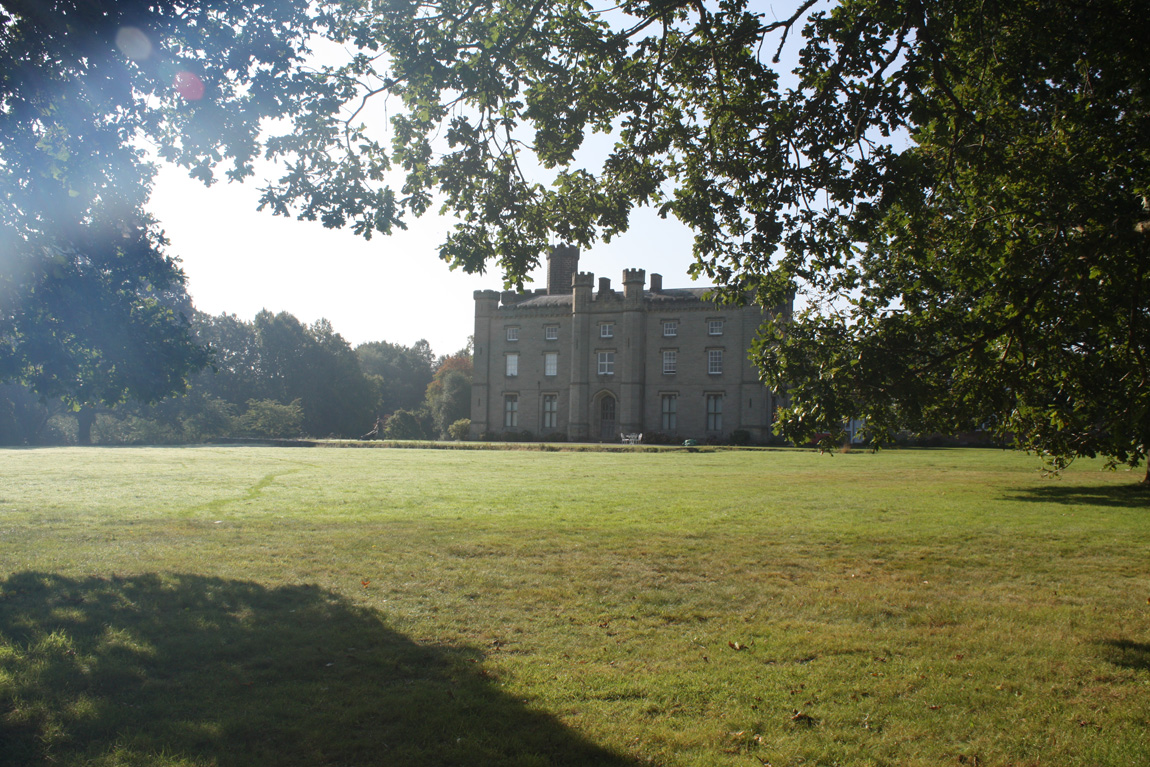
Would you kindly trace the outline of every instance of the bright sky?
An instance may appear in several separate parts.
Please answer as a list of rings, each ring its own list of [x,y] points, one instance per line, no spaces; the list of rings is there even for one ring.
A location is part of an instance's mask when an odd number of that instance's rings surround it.
[[[411,224],[408,231],[367,241],[348,230],[327,230],[319,222],[302,222],[257,211],[258,183],[253,179],[242,185],[219,182],[208,189],[176,167],[164,167],[155,183],[150,210],[160,221],[170,240],[169,252],[179,257],[188,276],[188,290],[197,308],[210,314],[231,313],[249,321],[262,309],[290,312],[306,324],[325,317],[351,345],[380,340],[409,345],[426,338],[436,354],[449,354],[462,348],[473,331],[473,290],[502,288],[502,274],[471,275],[451,270],[438,257],[438,249],[452,222],[429,214]],[[685,273],[691,261],[691,232],[674,220],[661,220],[652,210],[636,211],[631,230],[624,236],[581,253],[580,270],[611,278],[613,285],[619,286],[624,268],[641,268],[662,274],[667,288],[693,285]],[[527,288],[546,285],[546,262],[544,258]]]

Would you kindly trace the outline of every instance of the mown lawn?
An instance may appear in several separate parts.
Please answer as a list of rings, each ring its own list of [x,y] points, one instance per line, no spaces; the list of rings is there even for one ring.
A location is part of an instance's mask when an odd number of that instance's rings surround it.
[[[1103,473],[1100,463],[1078,462],[1060,479],[1043,479],[1035,458],[990,450],[895,451],[824,456],[802,451],[598,453],[201,447],[180,449],[61,449],[0,451],[0,763],[15,765],[1108,765],[1150,765],[1150,495],[1132,488],[1142,472]]]

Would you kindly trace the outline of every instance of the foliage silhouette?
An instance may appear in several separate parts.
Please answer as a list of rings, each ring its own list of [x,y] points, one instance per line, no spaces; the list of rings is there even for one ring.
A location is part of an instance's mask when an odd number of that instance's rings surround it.
[[[440,764],[499,765],[628,765],[634,762],[604,750],[501,691],[482,666],[483,654],[474,648],[425,646],[389,628],[381,614],[314,585],[268,587],[257,583],[181,574],[72,578],[41,572],[22,572],[0,582],[0,738],[8,765],[165,763],[229,765]]]

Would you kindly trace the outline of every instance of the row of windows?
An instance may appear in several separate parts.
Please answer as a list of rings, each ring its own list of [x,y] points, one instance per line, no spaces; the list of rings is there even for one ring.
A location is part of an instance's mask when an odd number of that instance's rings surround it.
[[[721,336],[723,332],[724,321],[720,319],[712,319],[707,321],[707,331],[709,336]],[[662,324],[662,336],[667,337],[676,337],[678,333],[678,320],[665,320]],[[599,338],[613,338],[615,323],[600,323],[599,328]],[[551,341],[559,339],[559,325],[545,325],[544,330],[545,340]],[[507,326],[506,331],[506,341],[515,342],[519,340],[520,326]]]
[[[723,350],[719,349],[707,350],[707,366],[708,374],[715,375],[723,374]],[[663,353],[663,362],[662,369],[664,375],[672,375],[677,373],[677,350],[665,350]]]
[[[558,373],[558,352],[546,352],[544,355],[544,376],[556,376]],[[514,377],[518,375],[518,367],[519,353],[512,353],[505,356],[506,374],[509,377]]]
[[[723,396],[720,392],[715,394],[707,394],[705,398],[706,412],[706,431],[722,431]],[[664,432],[672,433],[677,430],[677,406],[678,394],[662,394],[661,399],[661,427]]]
[[[602,351],[597,353],[597,369],[598,375],[614,375],[615,351]],[[707,350],[707,373],[713,375],[720,375],[723,371],[723,349],[718,349]],[[666,375],[673,375],[677,373],[677,350],[664,350],[662,360],[662,372]],[[544,357],[544,376],[554,376],[558,374],[558,352],[545,352]],[[519,356],[518,352],[505,355],[506,369],[506,376],[513,377],[518,376],[518,366]]]
[[[707,351],[707,373],[713,375],[720,375],[723,371],[723,349],[712,349]],[[662,371],[664,375],[673,375],[677,373],[677,364],[678,354],[677,350],[663,350],[662,355]],[[599,352],[599,375],[613,375],[614,352]],[[609,361],[605,372],[604,365],[605,356]]]
[[[544,339],[550,341],[558,340],[559,334],[559,325],[548,325],[544,327]],[[517,342],[519,339],[519,334],[520,328],[517,326],[508,326],[506,329],[506,340],[510,342]]]
[[[722,431],[723,394],[707,394],[705,399],[706,409],[706,430],[711,431]],[[664,432],[672,433],[677,430],[677,405],[678,395],[672,394],[663,394],[661,398],[661,427]]]
[[[546,394],[542,396],[543,414],[542,428],[547,429],[553,429],[558,427],[558,394]],[[516,428],[518,424],[518,395],[512,394],[504,396],[504,428]]]
[[[722,423],[724,394],[718,393],[705,395],[706,431],[721,431],[723,427]],[[661,428],[664,432],[673,433],[677,430],[678,394],[662,394],[661,399]],[[545,394],[542,398],[542,412],[543,418],[542,429],[553,429],[558,427],[558,394]],[[506,394],[504,398],[504,428],[518,428],[518,409],[519,399],[517,394]]]
[[[719,336],[723,335],[724,320],[720,319],[711,319],[707,321],[707,331],[709,336]],[[662,335],[665,337],[677,337],[679,322],[678,320],[664,320],[662,323]],[[606,338],[613,337],[613,323],[604,323],[600,325],[600,336]]]

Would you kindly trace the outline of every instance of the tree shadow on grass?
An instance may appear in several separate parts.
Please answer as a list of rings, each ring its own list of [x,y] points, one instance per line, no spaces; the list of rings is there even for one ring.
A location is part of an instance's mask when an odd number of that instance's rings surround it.
[[[421,646],[386,626],[381,615],[315,586],[266,587],[253,583],[189,575],[72,579],[44,573],[20,573],[0,582],[0,749],[9,765],[55,764],[304,765],[594,765],[630,767],[636,763],[597,746],[547,716],[506,695],[482,668],[482,654],[471,648]]]
[[[1046,484],[1041,486],[1029,488],[1010,494],[1007,499],[1014,501],[1052,503],[1065,505],[1119,508],[1139,508],[1150,509],[1150,489],[1138,484],[1111,486],[1101,486],[1087,487],[1057,484]]]
[[[1138,642],[1126,639],[1112,639],[1099,642],[1106,654],[1106,659],[1112,664],[1126,668],[1150,672],[1150,643]]]

